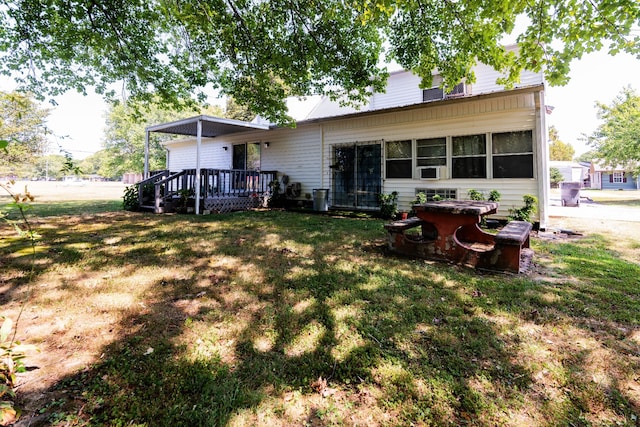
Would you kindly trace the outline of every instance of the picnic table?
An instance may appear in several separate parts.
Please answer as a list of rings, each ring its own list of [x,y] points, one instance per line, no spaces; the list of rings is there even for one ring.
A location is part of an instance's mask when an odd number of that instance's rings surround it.
[[[529,222],[512,221],[496,235],[483,231],[480,226],[482,217],[496,213],[499,206],[498,202],[455,200],[435,201],[414,205],[416,217],[384,225],[389,233],[389,246],[393,251],[406,255],[429,259],[440,260],[484,269],[515,272],[521,272],[521,262],[522,250],[529,247],[529,236],[532,226]],[[422,230],[420,234],[409,234],[405,231],[418,227]]]

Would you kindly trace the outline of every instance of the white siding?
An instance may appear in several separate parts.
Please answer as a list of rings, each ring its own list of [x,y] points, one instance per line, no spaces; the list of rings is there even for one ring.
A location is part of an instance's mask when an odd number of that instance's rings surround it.
[[[546,174],[546,153],[544,149],[546,130],[539,128],[544,125],[540,118],[539,92],[522,91],[479,98],[463,98],[444,103],[432,103],[419,107],[388,112],[372,113],[347,117],[300,123],[296,129],[285,128],[262,131],[251,131],[210,139],[203,139],[201,153],[201,168],[231,168],[233,144],[261,142],[261,165],[263,170],[275,170],[289,176],[289,182],[300,182],[302,186],[302,199],[307,194],[311,195],[314,188],[331,188],[332,172],[330,167],[333,147],[337,144],[374,141],[384,141],[438,137],[449,137],[468,134],[489,133],[523,130],[532,130],[534,147],[534,179],[442,179],[438,180],[400,179],[383,180],[383,192],[399,191],[399,207],[408,209],[417,189],[423,188],[438,189],[455,189],[460,200],[466,198],[468,190],[473,189],[487,193],[494,189],[503,194],[499,214],[506,217],[510,208],[523,206],[522,195],[533,194],[544,204],[544,195],[541,175]],[[195,138],[189,142],[172,143],[167,146],[170,151],[169,164],[171,170],[195,168]],[[263,144],[268,141],[269,148]],[[230,147],[225,152],[224,146]]]
[[[471,86],[470,94],[475,95],[486,93],[490,93],[504,90],[504,86],[496,84],[496,80],[503,76],[491,67],[483,64],[479,64],[473,69],[477,79]],[[542,74],[528,71],[524,71],[520,77],[520,81],[514,85],[514,88],[532,86],[541,84],[544,82]]]
[[[373,95],[371,100],[370,109],[380,109],[414,104],[422,102],[422,91],[419,87],[420,82],[420,78],[412,73],[408,72],[399,72],[390,75],[387,84],[386,93],[377,93]]]
[[[520,93],[479,100],[469,100],[443,105],[432,104],[424,108],[371,115],[327,122],[323,125],[325,146],[324,152],[325,162],[328,165],[331,158],[333,145],[351,142],[395,140],[458,136],[459,135],[535,129],[535,98],[533,93]],[[471,188],[488,194],[493,189],[500,191],[502,199],[499,215],[507,217],[509,208],[522,206],[522,195],[532,194],[539,198],[537,179],[446,179],[436,180],[404,179],[383,179],[383,192],[399,191],[399,208],[408,210],[418,188],[443,189],[455,189],[459,199],[467,198],[467,193]],[[331,178],[331,171],[327,168],[323,168],[323,181],[328,188]],[[534,148],[536,145],[536,132],[534,131]],[[537,166],[533,176],[540,173]],[[534,165],[536,155],[534,151]]]
[[[419,86],[421,78],[409,71],[401,71],[390,75],[385,93],[377,93],[372,96],[368,105],[363,106],[359,109],[347,106],[340,106],[338,102],[325,98],[313,109],[307,118],[312,119],[345,115],[359,112],[419,104],[423,102],[422,90]],[[467,95],[471,96],[504,91],[504,87],[495,82],[501,75],[491,67],[480,64],[474,68],[476,76],[476,82],[467,85]],[[543,84],[543,74],[524,71],[521,76],[520,82],[513,86],[516,88],[533,86]],[[435,87],[441,79],[437,75],[433,78]]]
[[[321,171],[324,166],[322,162],[321,151],[321,130],[319,125],[313,124],[306,124],[294,129],[280,129],[272,131],[268,134],[269,148],[262,148],[262,170],[276,170],[280,173],[288,175],[290,183],[295,182],[301,182],[303,198],[306,193],[312,194],[312,189],[321,187]]]
[[[321,185],[321,176],[322,160],[320,155],[321,149],[321,130],[319,125],[307,124],[294,129],[279,129],[267,131],[253,131],[202,140],[201,153],[201,168],[232,169],[232,145],[237,144],[257,142],[261,142],[261,169],[267,171],[277,171],[280,175],[285,174],[289,176],[289,182],[300,182],[302,186],[302,194],[310,193]],[[169,160],[169,170],[176,171],[196,167],[196,138],[192,140],[168,145],[170,151]],[[263,144],[268,141],[269,148]],[[227,151],[222,147],[228,147]]]

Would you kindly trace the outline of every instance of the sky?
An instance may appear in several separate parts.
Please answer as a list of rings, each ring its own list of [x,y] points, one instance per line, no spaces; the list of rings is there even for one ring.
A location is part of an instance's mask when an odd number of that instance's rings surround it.
[[[545,93],[547,105],[554,107],[552,113],[547,116],[547,123],[558,128],[560,140],[573,146],[578,155],[590,149],[581,139],[583,134],[589,135],[595,131],[598,125],[596,102],[608,104],[619,94],[624,87],[630,85],[640,93],[640,60],[628,54],[620,54],[612,57],[603,52],[586,55],[572,63],[569,83],[562,87],[547,86]],[[70,92],[56,99],[58,106],[51,108],[48,124],[50,128],[57,137],[53,141],[51,152],[58,153],[58,146],[70,152],[75,159],[82,159],[101,149],[102,145],[107,107],[100,97],[92,93],[86,96]],[[4,81],[0,89],[9,91],[13,90]]]
[[[596,102],[610,104],[619,95],[623,88],[630,85],[640,95],[640,60],[628,54],[620,54],[612,57],[605,52],[600,52],[587,55],[580,60],[573,60],[570,75],[571,79],[568,85],[560,87],[547,86],[545,93],[546,105],[554,107],[552,113],[546,116],[548,126],[554,125],[558,129],[560,140],[573,146],[577,155],[592,149],[581,140],[583,134],[589,135],[593,133],[601,122],[597,118]]]

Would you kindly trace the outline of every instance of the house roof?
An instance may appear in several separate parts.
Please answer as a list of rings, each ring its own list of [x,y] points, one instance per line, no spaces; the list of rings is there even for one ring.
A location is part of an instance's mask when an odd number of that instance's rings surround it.
[[[624,171],[629,170],[629,167],[626,167],[622,165],[609,165],[601,164],[594,162],[592,164],[594,172],[620,172]],[[629,165],[632,166],[634,165]]]
[[[202,137],[210,138],[240,132],[254,130],[266,130],[277,128],[276,124],[263,121],[258,117],[252,122],[247,122],[236,120],[202,115],[171,122],[146,127],[146,132],[152,132],[191,136],[197,136],[197,122],[202,119]],[[400,111],[421,108],[430,105],[438,105],[458,103],[471,99],[485,99],[509,94],[533,92],[544,89],[544,84],[537,84],[517,88],[505,91],[497,91],[445,99],[438,101],[423,103],[425,102],[377,109],[359,110],[346,108],[340,113],[332,112],[337,115],[324,115],[317,117],[297,120],[297,124],[315,123],[338,119]],[[325,100],[321,98],[320,105]],[[328,110],[325,114],[331,114]]]
[[[192,117],[172,122],[150,126],[146,128],[147,132],[165,133],[179,135],[197,136],[198,121],[202,121],[202,131],[201,136],[211,138],[224,135],[251,130],[268,130],[271,126],[264,124],[251,123],[238,120],[202,115]]]
[[[354,109],[349,112],[349,107],[344,111],[340,113],[333,113],[336,115],[324,115],[320,117],[307,118],[307,119],[298,121],[297,124],[322,122],[337,119],[357,117],[357,116],[364,117],[364,116],[423,108],[430,106],[454,104],[467,101],[473,99],[488,99],[511,94],[537,92],[536,91],[544,90],[544,84],[534,84],[520,87],[508,90],[495,91],[447,98],[441,100],[428,102],[421,102],[403,105],[374,109],[358,110]]]

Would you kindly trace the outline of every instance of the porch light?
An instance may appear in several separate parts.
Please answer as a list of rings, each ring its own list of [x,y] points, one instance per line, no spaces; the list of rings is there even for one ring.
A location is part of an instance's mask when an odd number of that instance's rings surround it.
[[[264,142],[264,147],[267,148],[270,146],[270,142]]]
[[[224,146],[222,147],[224,151],[227,151],[228,150],[228,146]]]

